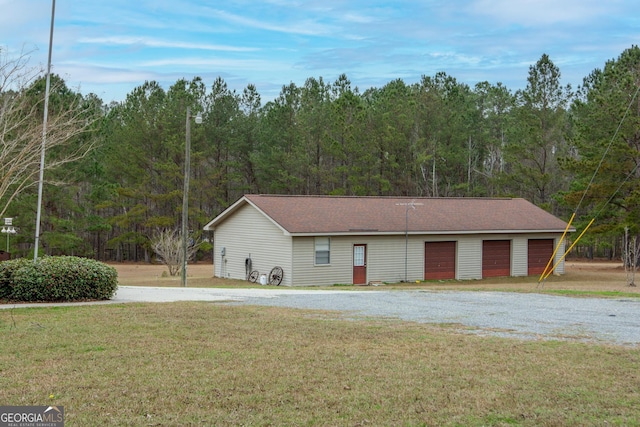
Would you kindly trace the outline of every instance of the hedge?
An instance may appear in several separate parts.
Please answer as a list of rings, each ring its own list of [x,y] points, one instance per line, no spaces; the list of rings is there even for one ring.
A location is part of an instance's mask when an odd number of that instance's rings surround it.
[[[0,298],[19,301],[62,301],[103,300],[112,298],[117,289],[117,272],[114,268],[95,260],[71,256],[41,257],[35,264],[32,260],[20,259],[0,262]]]

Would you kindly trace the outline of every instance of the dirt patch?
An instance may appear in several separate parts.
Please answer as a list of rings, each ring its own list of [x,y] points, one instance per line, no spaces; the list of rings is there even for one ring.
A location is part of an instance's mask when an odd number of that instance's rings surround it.
[[[397,285],[397,287],[407,288],[448,289],[526,290],[539,287],[549,290],[572,290],[603,291],[640,293],[640,286],[632,287],[628,285],[630,278],[624,269],[621,262],[601,261],[567,260],[565,266],[566,274],[559,276],[553,275],[542,283],[538,282],[539,277],[507,277],[478,280],[460,281],[425,282],[412,285]],[[181,286],[181,280],[180,276],[169,277],[167,267],[159,264],[112,263],[113,267],[117,269],[120,284],[125,285],[160,286]],[[256,286],[246,281],[217,278],[213,277],[213,264],[207,263],[198,263],[188,265],[188,286],[193,287],[202,287],[221,286],[226,287],[249,286]],[[640,284],[640,273],[637,273],[636,282]]]
[[[548,290],[578,290],[600,292],[621,292],[640,293],[640,288],[629,286],[631,276],[627,274],[621,262],[569,260],[565,263],[565,275],[552,275],[540,283],[538,276],[510,278],[496,278],[473,281],[473,288],[492,289],[505,289],[524,290],[532,288],[542,288]],[[640,272],[635,280],[640,282]]]
[[[108,263],[118,271],[118,280],[121,285],[163,286],[181,286],[181,276],[169,276],[169,270],[165,265],[159,264],[135,263]],[[213,264],[205,263],[198,263],[196,264],[189,264],[187,268],[187,276],[190,286],[194,286],[196,282],[199,286],[215,286],[213,274]],[[215,281],[224,281],[224,279],[216,279]],[[206,285],[203,282],[209,283]]]
[[[555,276],[549,277],[545,283],[545,287],[548,286],[552,289],[581,289],[590,290],[613,291],[636,292],[640,293],[640,289],[636,286],[628,286],[632,280],[636,282],[640,281],[640,272],[636,272],[635,278],[630,272],[626,272],[622,262],[609,262],[595,261],[589,262],[568,260],[565,265],[566,274],[562,276]]]

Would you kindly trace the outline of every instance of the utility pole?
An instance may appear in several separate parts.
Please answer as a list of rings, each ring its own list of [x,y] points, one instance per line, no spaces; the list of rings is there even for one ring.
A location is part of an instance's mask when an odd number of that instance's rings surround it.
[[[405,206],[405,250],[404,271],[405,269],[404,276],[404,282],[408,282],[408,223],[409,225],[408,219],[409,207],[414,210],[416,205],[424,205],[421,203],[415,203],[415,199],[408,203],[396,203],[397,206]]]

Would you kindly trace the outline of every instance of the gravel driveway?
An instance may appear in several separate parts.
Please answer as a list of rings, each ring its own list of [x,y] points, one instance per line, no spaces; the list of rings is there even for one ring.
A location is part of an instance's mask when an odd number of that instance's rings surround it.
[[[370,290],[364,291],[342,290],[299,290],[288,288],[241,289],[185,288],[147,288],[121,287],[114,301],[138,300],[151,301],[199,300],[224,301],[230,304],[245,304],[309,309],[338,310],[352,317],[386,317],[418,322],[460,324],[470,333],[527,339],[573,339],[636,346],[640,344],[640,300],[631,299],[576,298],[535,294],[526,294],[501,292],[426,291]]]
[[[363,291],[345,290],[304,290],[271,287],[248,289],[140,287],[120,286],[116,295],[112,300],[103,303],[197,301],[214,301],[227,304],[242,304],[342,311],[348,317],[385,317],[417,322],[459,324],[462,330],[469,333],[526,339],[570,339],[633,346],[640,346],[640,299],[625,299],[575,298],[537,294],[528,294],[497,292],[367,290]]]
[[[348,292],[326,295],[285,295],[271,299],[247,298],[241,302],[251,304],[301,308],[346,311],[357,317],[388,317],[417,322],[460,324],[470,333],[527,339],[572,339],[629,345],[640,345],[640,300],[619,299],[613,300],[590,298],[573,298],[534,294],[523,294],[499,292],[421,291],[374,291],[356,293]]]

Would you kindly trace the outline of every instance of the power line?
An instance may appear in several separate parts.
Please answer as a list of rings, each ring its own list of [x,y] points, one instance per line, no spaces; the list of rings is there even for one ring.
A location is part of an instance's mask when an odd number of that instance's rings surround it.
[[[613,136],[612,137],[605,151],[602,156],[598,165],[592,176],[590,181],[585,190],[580,201],[576,207],[574,212],[578,213],[577,212],[585,198],[599,171],[614,141],[618,134],[625,119],[628,114],[633,103],[640,89],[639,85],[628,105],[623,116],[620,121]],[[607,204],[611,201],[612,197],[607,203]],[[620,187],[616,192],[619,191]]]

